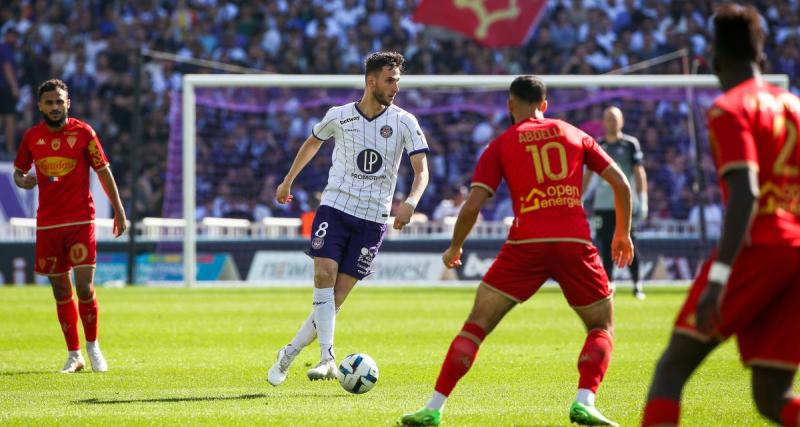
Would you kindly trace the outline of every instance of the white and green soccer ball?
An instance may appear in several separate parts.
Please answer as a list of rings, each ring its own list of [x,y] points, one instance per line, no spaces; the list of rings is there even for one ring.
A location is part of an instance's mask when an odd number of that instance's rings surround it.
[[[361,353],[355,353],[347,356],[340,362],[338,379],[341,385],[346,391],[356,394],[362,394],[367,392],[373,388],[377,382],[379,375],[378,367],[374,360],[368,355]]]

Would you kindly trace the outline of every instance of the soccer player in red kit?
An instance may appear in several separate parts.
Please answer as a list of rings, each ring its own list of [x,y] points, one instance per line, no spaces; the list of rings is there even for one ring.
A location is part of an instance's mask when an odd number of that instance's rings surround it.
[[[588,334],[578,360],[580,377],[577,396],[570,409],[570,421],[586,425],[618,425],[602,415],[594,405],[595,395],[609,364],[612,346],[613,318],[612,290],[596,249],[591,242],[590,231],[581,202],[581,187],[584,165],[598,174],[611,185],[615,193],[616,227],[611,248],[614,260],[621,267],[631,263],[633,247],[630,237],[631,209],[631,193],[626,177],[591,137],[566,122],[544,118],[543,113],[547,110],[546,87],[540,79],[527,75],[518,77],[510,85],[508,107],[514,124],[487,146],[476,166],[470,193],[459,214],[450,247],[443,253],[443,261],[448,268],[461,266],[462,246],[485,202],[493,196],[502,179],[506,180],[511,193],[515,217],[506,242],[478,287],[473,307],[461,331],[452,342],[444,361],[431,398],[423,409],[400,418],[402,424],[427,426],[440,424],[444,403],[458,382],[470,369],[482,342],[512,307],[529,299],[549,277],[558,282],[568,302],[585,324]]]
[[[758,66],[763,54],[764,33],[758,13],[752,6],[725,4],[717,9],[713,20],[712,65],[724,92],[708,111],[709,139],[727,205],[723,230],[718,249],[704,265],[695,281],[677,318],[671,340],[657,365],[644,413],[643,426],[673,426],[679,423],[681,393],[690,376],[711,351],[727,338],[736,334],[742,361],[751,368],[753,395],[758,411],[774,422],[793,427],[800,426],[800,398],[792,394],[792,384],[800,359],[800,193],[800,148],[796,145],[800,123],[800,101],[795,95],[762,81]]]
[[[77,327],[78,317],[82,320],[87,346],[87,353],[94,371],[101,372],[109,369],[97,342],[98,320],[98,307],[93,285],[96,260],[96,245],[94,224],[95,208],[90,191],[89,168],[94,169],[114,209],[114,236],[119,237],[126,229],[126,217],[109,164],[95,132],[88,124],[74,118],[67,118],[70,104],[67,85],[59,79],[50,79],[38,87],[38,105],[44,121],[28,129],[22,140],[15,161],[14,180],[17,186],[24,189],[39,187],[39,207],[37,213],[37,230],[35,254],[35,273],[48,276],[56,302],[58,318],[67,344],[68,357],[61,373],[79,372],[86,365],[81,354]],[[73,300],[70,270],[74,270],[75,285],[78,296],[78,304]],[[35,174],[27,172],[35,165]]]

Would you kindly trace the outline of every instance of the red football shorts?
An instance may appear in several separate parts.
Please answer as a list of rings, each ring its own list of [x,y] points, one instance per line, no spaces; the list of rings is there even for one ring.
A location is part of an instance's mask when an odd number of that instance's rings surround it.
[[[535,294],[545,281],[550,278],[558,282],[569,304],[574,307],[587,306],[610,297],[613,293],[609,287],[607,277],[595,247],[587,243],[558,241],[549,242],[518,244],[504,244],[495,260],[483,279],[484,284],[518,302],[525,301]]]
[[[781,368],[796,369],[800,362],[800,282],[800,248],[780,246],[750,246],[742,249],[733,266],[729,280],[724,290],[720,308],[721,322],[718,328],[719,336],[724,339],[733,335],[737,336],[739,349],[743,362],[748,365],[768,366]],[[683,333],[703,340],[708,339],[696,330],[695,315],[697,303],[708,282],[709,268],[716,258],[715,252],[705,263],[691,288],[675,324],[676,332]]]
[[[96,262],[96,247],[95,228],[93,223],[89,223],[41,230],[37,230],[35,249],[36,262],[34,269],[36,273],[47,276],[63,274],[69,272],[72,267],[87,266],[94,266]]]

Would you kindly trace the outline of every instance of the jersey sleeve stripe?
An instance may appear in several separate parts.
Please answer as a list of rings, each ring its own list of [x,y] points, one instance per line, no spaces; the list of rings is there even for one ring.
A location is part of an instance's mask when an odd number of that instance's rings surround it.
[[[490,186],[483,183],[477,182],[473,182],[470,187],[470,188],[479,187],[477,188],[482,188],[488,191],[492,197],[495,195],[495,190],[490,187]]]
[[[423,148],[411,152],[410,151],[409,156],[411,156],[422,153],[428,153],[430,150],[427,148]]]
[[[719,176],[723,176],[732,170],[739,169],[750,169],[756,172],[760,171],[757,163],[750,161],[732,161],[720,166],[719,171]]]
[[[109,168],[110,164],[108,162],[101,167],[97,169],[95,169],[95,172],[100,172],[104,170]]]
[[[324,142],[326,140],[324,140],[315,134],[314,130],[312,129],[311,133],[313,137],[320,141]]]

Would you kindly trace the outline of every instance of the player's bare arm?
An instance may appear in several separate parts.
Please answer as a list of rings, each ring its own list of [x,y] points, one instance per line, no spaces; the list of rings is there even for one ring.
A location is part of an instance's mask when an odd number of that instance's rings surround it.
[[[276,189],[276,200],[282,204],[292,201],[291,186],[295,178],[318,152],[323,142],[311,134],[306,140],[299,150],[288,172],[283,181]]]
[[[116,183],[112,173],[109,167],[106,167],[96,172],[106,194],[111,203],[114,210],[114,224],[113,233],[115,237],[121,236],[125,231],[127,227],[127,220],[125,211],[121,201]]]
[[[633,258],[633,245],[630,236],[632,207],[631,190],[627,179],[616,164],[612,164],[604,170],[601,176],[613,189],[615,197],[615,206],[616,226],[611,247],[612,257],[617,266],[623,267],[629,265]]]
[[[463,244],[478,218],[482,207],[492,195],[488,190],[480,187],[473,187],[460,211],[454,228],[453,235],[449,248],[443,253],[442,258],[444,263],[447,268],[453,268],[461,266],[461,256]]]
[[[750,168],[731,169],[723,178],[730,191],[728,204],[725,212],[723,230],[715,264],[719,263],[725,266],[731,266],[749,234],[749,230],[757,211],[759,193],[757,172]],[[698,329],[704,334],[711,335],[715,329],[719,319],[719,303],[725,283],[714,274],[710,274],[708,284],[698,303],[696,316]]]
[[[414,212],[417,204],[428,184],[429,180],[429,174],[426,157],[425,153],[418,153],[410,157],[414,174],[414,176],[410,191],[406,201],[400,207],[394,221],[393,229],[400,230],[409,223]]]
[[[13,176],[14,181],[16,185],[20,188],[27,190],[33,189],[37,184],[37,179],[35,173],[24,173],[19,170],[15,170]]]

